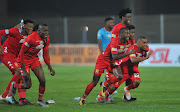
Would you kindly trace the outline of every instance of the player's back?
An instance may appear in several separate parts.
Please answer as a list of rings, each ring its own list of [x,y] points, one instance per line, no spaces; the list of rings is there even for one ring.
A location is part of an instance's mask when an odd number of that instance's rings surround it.
[[[106,48],[109,43],[110,43],[111,39],[111,35],[112,31],[107,31],[105,27],[101,28],[98,32],[97,40],[98,39],[102,39],[102,46],[104,52]]]

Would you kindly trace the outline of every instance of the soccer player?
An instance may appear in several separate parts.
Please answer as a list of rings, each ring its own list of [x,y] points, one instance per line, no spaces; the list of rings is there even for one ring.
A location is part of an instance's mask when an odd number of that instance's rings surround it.
[[[113,91],[115,91],[123,82],[129,78],[130,80],[131,78],[131,82],[128,86],[127,85],[124,89],[125,92],[123,98],[124,101],[129,101],[131,99],[130,90],[133,89],[137,88],[139,85],[141,80],[140,75],[138,68],[139,62],[143,61],[149,58],[153,51],[151,49],[150,52],[149,49],[147,46],[148,41],[146,37],[142,36],[140,36],[137,41],[137,45],[134,45],[130,47],[127,51],[127,53],[130,49],[134,48],[135,51],[133,55],[132,53],[130,56],[130,59],[124,63],[121,64],[121,66],[123,70],[123,79],[118,82],[119,83],[113,84],[108,88],[108,89],[105,94],[105,97],[108,97],[108,95],[113,93]],[[149,52],[150,53],[146,54],[148,52],[148,50]]]
[[[79,102],[80,105],[85,105],[85,102],[86,98],[88,95],[96,85],[98,82],[102,73],[104,73],[105,68],[106,69],[112,72],[117,77],[116,79],[122,80],[122,76],[121,72],[117,69],[116,68],[112,70],[112,68],[111,61],[112,63],[114,59],[115,60],[120,59],[133,53],[134,51],[133,49],[130,51],[126,53],[125,52],[125,47],[122,46],[128,45],[127,44],[127,42],[129,38],[129,30],[126,28],[121,28],[120,31],[119,36],[113,39],[108,45],[105,51],[99,55],[98,59],[97,59],[92,82],[88,85],[85,91],[85,92],[81,98]],[[118,54],[118,49],[121,49],[121,54]],[[121,45],[122,47],[120,47]]]
[[[101,54],[104,50],[105,52],[105,50],[107,46],[110,42],[111,39],[112,29],[114,25],[114,21],[113,18],[109,17],[108,16],[105,20],[105,27],[104,27],[99,30],[98,29],[97,38],[98,44],[100,52]]]
[[[121,20],[121,22],[113,27],[112,31],[112,35],[111,38],[117,37],[119,34],[120,29],[124,27],[125,27],[130,24],[131,20],[131,13],[132,11],[128,8],[124,9],[122,9],[119,13],[119,17]]]
[[[8,37],[0,48],[1,53],[0,58],[0,59],[9,69],[12,72],[13,76],[6,89],[3,93],[4,94],[0,95],[0,100],[7,101],[13,104],[15,102],[11,96],[11,93],[10,95],[9,91],[11,84],[13,81],[18,82],[21,76],[20,70],[20,66],[17,59],[20,49],[23,43],[24,42],[27,35],[31,34],[34,26],[33,23],[33,21],[29,20],[25,20],[24,22],[24,26],[22,26],[22,29],[17,27],[14,27],[10,29],[2,30],[0,31],[0,35],[8,35]]]
[[[38,79],[40,83],[39,86],[39,97],[37,103],[39,105],[43,107],[50,107],[43,102],[43,97],[45,90],[45,84],[46,80],[45,79],[44,72],[40,63],[39,59],[37,55],[40,50],[43,49],[43,57],[45,62],[49,69],[52,76],[56,75],[55,74],[55,71],[53,70],[51,66],[50,61],[48,50],[48,47],[50,43],[48,27],[46,24],[42,24],[44,25],[39,25],[38,31],[36,32],[35,32],[27,37],[21,48],[19,56],[20,56],[20,61],[22,66],[23,74],[23,75],[27,76],[27,75],[29,76],[28,83],[30,89],[31,85],[31,79],[29,75],[30,73],[30,69],[32,70]],[[15,95],[16,88],[20,88],[18,86],[18,84],[14,83],[12,88],[11,91],[11,92],[15,93],[12,95]]]

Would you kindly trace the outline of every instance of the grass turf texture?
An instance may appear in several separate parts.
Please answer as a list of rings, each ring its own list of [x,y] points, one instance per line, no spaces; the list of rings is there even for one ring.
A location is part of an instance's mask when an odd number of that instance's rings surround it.
[[[27,90],[26,98],[34,104],[34,105],[19,106],[15,105],[9,105],[0,101],[0,112],[33,112],[41,111],[51,112],[114,112],[118,111],[129,112],[179,112],[180,108],[180,67],[141,67],[139,68],[141,76],[141,83],[138,89],[131,90],[131,95],[137,98],[137,101],[133,102],[123,102],[122,97],[124,92],[123,89],[125,84],[124,83],[117,89],[118,93],[113,95],[115,100],[112,104],[97,103],[96,98],[100,90],[99,83],[92,91],[87,98],[85,106],[80,106],[78,102],[73,100],[76,97],[81,97],[84,93],[86,87],[90,82],[92,80],[94,67],[92,66],[52,66],[56,72],[55,77],[51,76],[46,66],[43,66],[46,78],[46,89],[44,97],[44,101],[51,100],[51,99],[55,100],[56,104],[51,104],[49,108],[43,108],[36,105],[36,102],[38,98],[38,88],[39,84],[37,79],[31,70],[32,85],[31,89]],[[12,76],[8,69],[4,66],[0,66],[0,95],[4,91],[6,87]],[[104,75],[106,74],[103,74],[100,80],[103,81]],[[18,99],[18,95],[16,92],[16,99]]]

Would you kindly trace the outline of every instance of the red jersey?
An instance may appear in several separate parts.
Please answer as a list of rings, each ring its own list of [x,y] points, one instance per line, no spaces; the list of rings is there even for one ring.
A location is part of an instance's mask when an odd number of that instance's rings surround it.
[[[122,23],[118,23],[120,24],[115,25],[112,30],[111,40],[112,39],[116,37],[119,37],[119,32],[121,28],[125,27]]]
[[[140,62],[134,63],[133,63],[130,61],[132,60],[128,60],[125,64],[124,62],[121,67],[123,66],[123,69],[124,73],[127,73],[128,71],[129,75],[132,75],[132,73],[139,73],[138,67],[139,63]],[[130,56],[129,55],[130,59],[132,58],[136,58],[145,57],[147,52],[149,51],[149,47],[147,45],[146,51],[139,51],[137,47],[137,45],[134,45],[130,47],[127,51],[127,52],[131,50],[133,47],[135,51],[133,55],[132,53]]]
[[[106,48],[106,49],[102,54],[104,60],[108,63],[109,63],[109,64],[114,62],[114,60],[112,58],[112,54],[121,54],[125,53],[126,50],[128,46],[128,45],[127,41],[126,43],[121,43],[120,38],[118,37],[114,37],[116,38],[113,38]]]
[[[24,60],[29,60],[33,59],[38,58],[38,55],[37,55],[40,50],[43,49],[43,54],[44,60],[46,64],[49,63],[48,47],[50,43],[50,41],[49,36],[47,39],[43,39],[39,36],[38,31],[28,36],[22,46],[20,53],[20,57],[21,63],[24,63]],[[25,52],[25,56],[24,54]]]
[[[14,28],[2,30],[0,31],[0,35],[8,35],[8,37],[3,44],[2,47],[3,48],[5,53],[11,52],[13,54],[17,57],[19,53],[21,47],[25,40],[25,38],[28,36],[25,36],[21,33],[20,32],[18,28],[16,27],[12,27]]]

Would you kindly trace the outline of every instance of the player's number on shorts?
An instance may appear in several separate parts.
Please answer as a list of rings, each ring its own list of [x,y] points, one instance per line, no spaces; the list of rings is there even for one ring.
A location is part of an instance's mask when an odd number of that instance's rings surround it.
[[[134,73],[134,77],[136,78],[140,78],[140,77],[139,73]]]

